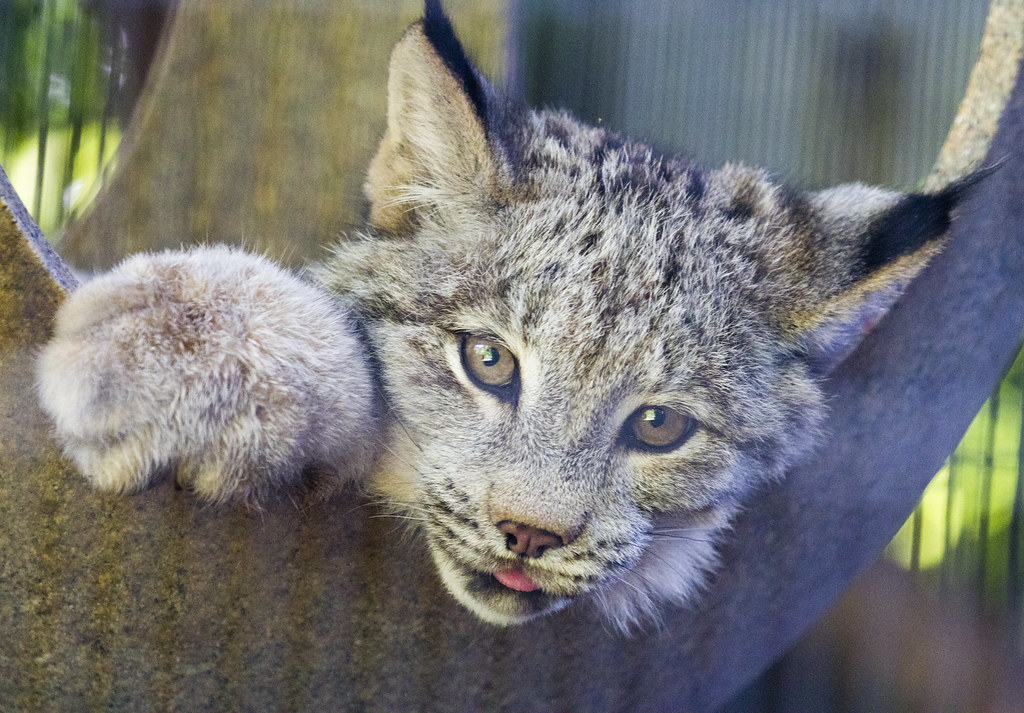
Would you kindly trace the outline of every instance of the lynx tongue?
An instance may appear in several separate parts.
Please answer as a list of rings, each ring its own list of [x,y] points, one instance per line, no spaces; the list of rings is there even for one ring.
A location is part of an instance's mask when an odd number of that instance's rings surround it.
[[[503,585],[511,589],[523,592],[529,592],[537,590],[541,587],[535,582],[519,568],[513,568],[495,571],[492,575]]]

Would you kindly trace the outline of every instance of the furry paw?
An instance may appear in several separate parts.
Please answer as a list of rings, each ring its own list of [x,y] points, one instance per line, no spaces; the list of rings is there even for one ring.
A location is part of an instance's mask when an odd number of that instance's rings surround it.
[[[257,503],[276,489],[302,481],[304,471],[326,475],[315,486],[330,490],[344,480],[363,477],[369,470],[377,438],[373,382],[366,353],[355,331],[352,318],[334,298],[258,256],[222,246],[131,257],[114,270],[87,283],[69,297],[57,313],[55,335],[40,355],[37,373],[41,404],[53,419],[64,450],[97,488],[119,492],[139,490],[149,484],[157,472],[171,468],[205,500]]]

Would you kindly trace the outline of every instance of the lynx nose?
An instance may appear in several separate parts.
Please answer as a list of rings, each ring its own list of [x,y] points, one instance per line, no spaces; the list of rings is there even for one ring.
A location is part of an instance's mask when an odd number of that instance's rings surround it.
[[[498,530],[505,535],[507,549],[517,554],[533,558],[537,558],[543,555],[545,551],[562,547],[566,544],[561,536],[555,533],[522,523],[509,520],[504,520],[496,524]]]

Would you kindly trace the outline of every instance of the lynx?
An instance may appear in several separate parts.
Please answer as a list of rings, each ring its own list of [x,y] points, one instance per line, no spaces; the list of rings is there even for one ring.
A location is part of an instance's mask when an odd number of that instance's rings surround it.
[[[168,471],[206,501],[259,505],[283,490],[324,497],[353,480],[414,521],[447,589],[481,619],[505,626],[580,602],[591,602],[623,629],[694,597],[716,560],[715,546],[752,490],[779,477],[819,440],[825,407],[821,381],[888,309],[941,245],[955,206],[977,177],[969,177],[931,194],[905,194],[855,184],[809,193],[776,184],[761,170],[733,164],[711,171],[556,111],[533,111],[495,88],[470,64],[438,2],[428,1],[424,18],[410,27],[391,53],[386,132],[368,172],[369,221],[364,231],[340,240],[324,262],[297,276],[236,248],[210,247],[134,257],[68,296],[38,367],[40,396],[65,450],[94,487],[116,492],[139,491]]]

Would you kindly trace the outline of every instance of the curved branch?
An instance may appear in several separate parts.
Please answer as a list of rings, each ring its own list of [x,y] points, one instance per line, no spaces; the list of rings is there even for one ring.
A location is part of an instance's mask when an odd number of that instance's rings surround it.
[[[698,710],[718,706],[791,645],[796,638],[879,553],[909,516],[928,482],[957,443],[1016,355],[1024,327],[1024,232],[1019,197],[1024,191],[1024,83],[1019,72],[1024,40],[1024,2],[995,0],[991,8],[980,55],[965,97],[928,184],[938,186],[982,164],[1002,166],[964,206],[951,231],[949,246],[915,282],[894,310],[835,373],[828,388],[834,408],[828,424],[830,439],[811,461],[795,469],[784,482],[763,495],[737,523],[721,576],[716,580],[708,608],[693,617],[687,666],[702,683],[690,699]]]

